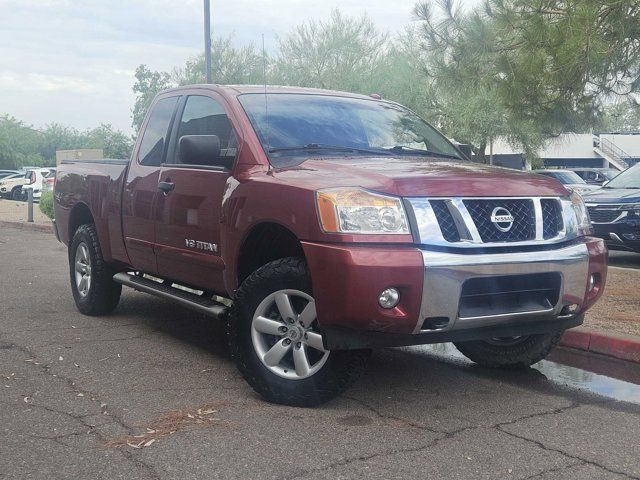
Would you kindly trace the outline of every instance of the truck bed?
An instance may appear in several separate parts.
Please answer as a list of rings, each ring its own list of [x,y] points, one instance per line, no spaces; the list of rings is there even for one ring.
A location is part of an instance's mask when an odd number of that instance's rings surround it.
[[[61,241],[68,245],[71,239],[70,232],[75,231],[76,225],[70,225],[70,215],[73,210],[87,208],[95,220],[103,255],[106,261],[128,261],[123,240],[121,218],[121,204],[123,184],[126,177],[128,159],[102,159],[98,160],[85,160],[63,161],[58,170],[55,191],[56,201],[56,226],[58,235]]]

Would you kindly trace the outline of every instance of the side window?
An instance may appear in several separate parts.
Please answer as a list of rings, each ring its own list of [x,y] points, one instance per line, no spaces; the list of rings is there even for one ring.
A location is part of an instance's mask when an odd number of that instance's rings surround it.
[[[177,137],[178,141],[182,136],[189,135],[216,135],[220,142],[220,157],[232,163],[236,156],[238,144],[236,135],[230,121],[221,105],[212,98],[204,96],[188,96],[178,128]],[[181,163],[180,159],[176,157],[176,163]]]
[[[138,155],[139,164],[150,166],[159,166],[162,162],[164,148],[169,126],[179,96],[160,99],[153,108],[142,139]]]

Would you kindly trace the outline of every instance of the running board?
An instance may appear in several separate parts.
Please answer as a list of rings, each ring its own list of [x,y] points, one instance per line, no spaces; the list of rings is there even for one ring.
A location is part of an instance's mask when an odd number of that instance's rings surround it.
[[[162,298],[220,320],[228,311],[228,307],[211,299],[173,287],[169,285],[157,282],[144,277],[123,272],[114,275],[113,280],[118,283],[133,288],[138,291],[146,293]]]

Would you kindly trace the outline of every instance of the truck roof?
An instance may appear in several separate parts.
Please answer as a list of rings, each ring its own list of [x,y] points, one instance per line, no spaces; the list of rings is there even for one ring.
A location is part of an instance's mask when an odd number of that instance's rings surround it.
[[[342,91],[303,87],[268,85],[266,85],[266,94],[290,93],[295,94],[328,95],[366,99],[371,99],[372,97],[368,95],[358,94]],[[210,89],[219,91],[221,90],[238,95],[249,93],[265,93],[265,85],[231,85],[209,84],[193,84],[191,85],[185,85],[164,90],[161,92],[177,92],[192,88]]]

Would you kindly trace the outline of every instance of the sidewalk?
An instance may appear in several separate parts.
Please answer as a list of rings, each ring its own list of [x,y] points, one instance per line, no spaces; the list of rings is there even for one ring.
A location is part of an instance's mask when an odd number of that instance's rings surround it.
[[[587,314],[583,326],[568,331],[563,337],[561,344],[568,347],[606,355],[621,359],[640,363],[640,287],[640,270],[626,269],[614,267],[610,267],[607,278],[607,283],[603,296]]]
[[[0,199],[0,228],[4,226],[14,226],[18,228],[24,228],[33,229],[46,232],[51,231],[51,220],[41,212],[37,203],[34,203],[33,208],[34,223],[27,223],[28,213],[28,207],[27,202],[19,202],[12,200],[4,199]]]

